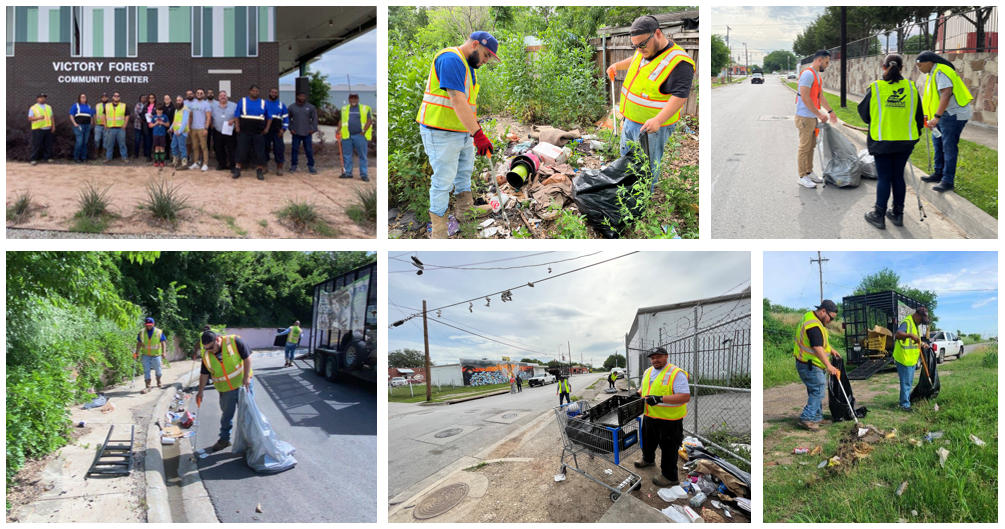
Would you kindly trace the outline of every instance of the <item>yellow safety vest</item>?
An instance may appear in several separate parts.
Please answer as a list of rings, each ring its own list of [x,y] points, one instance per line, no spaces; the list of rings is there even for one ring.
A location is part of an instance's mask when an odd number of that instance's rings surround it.
[[[446,90],[440,87],[439,81],[435,66],[435,60],[445,53],[454,53],[462,60],[466,68],[465,85],[465,97],[473,112],[477,115],[477,96],[481,86],[474,81],[475,77],[463,54],[458,47],[443,49],[434,57],[423,98],[423,101],[417,114],[416,121],[428,127],[459,132],[468,132],[456,114],[451,100]]]
[[[187,108],[183,108],[179,110],[177,108],[173,118],[172,127],[173,134],[183,133],[187,134],[190,128],[191,123],[191,114]],[[182,130],[182,124],[184,121],[184,130]],[[190,118],[186,120],[186,115]]]
[[[913,82],[906,80],[890,83],[879,79],[870,85],[870,115],[869,136],[876,141],[893,141],[916,140],[920,139],[920,129],[915,118],[916,111],[917,89]]]
[[[49,105],[45,104],[40,105],[36,104],[31,107],[35,117],[41,116],[45,119],[31,122],[31,126],[32,130],[47,128],[51,128],[53,124],[52,109]]]
[[[909,366],[913,366],[917,364],[920,353],[919,345],[909,338],[895,341],[893,355],[894,359],[902,365]],[[910,334],[918,335],[918,328],[914,321],[912,316],[909,315],[902,323],[906,323],[907,327],[907,333]]]
[[[804,315],[796,333],[795,342],[793,353],[797,360],[801,362],[808,362],[822,369],[825,369],[825,365],[816,355],[813,349],[810,345],[807,335],[807,330],[811,328],[819,328],[822,334],[825,353],[830,353],[831,349],[829,345],[829,335],[827,329],[811,310]]]
[[[104,116],[104,108],[105,103],[100,103],[95,106],[96,114],[96,122],[97,126],[105,127],[103,122]]]
[[[342,107],[341,115],[342,129],[341,131],[343,139],[348,139],[350,135],[348,121],[350,108],[349,104]],[[367,105],[359,104],[359,108],[360,126],[361,130],[365,127],[366,121],[366,116],[370,113],[371,109]],[[369,141],[372,139],[372,126],[370,129],[366,130],[365,135],[366,140]]]
[[[953,85],[952,91],[958,105],[963,107],[970,103],[973,98],[967,87],[958,75],[955,70],[945,65],[936,63],[933,68],[928,74],[928,78],[926,82],[923,103],[923,109],[927,119],[932,119],[939,108],[940,98],[939,91],[936,79],[936,73],[940,72],[944,74],[952,81]]]
[[[559,387],[558,389],[559,393],[571,393],[571,386],[568,379],[564,379],[559,382]]]
[[[668,364],[655,376],[655,381],[651,381],[652,367],[648,368],[643,374],[641,395],[643,399],[651,395],[655,396],[674,395],[673,383],[678,373],[688,374],[678,367]],[[679,420],[684,418],[687,413],[686,403],[678,404],[660,403],[654,406],[645,405],[645,416],[656,419],[669,420]]]
[[[203,363],[211,373],[211,380],[218,392],[222,393],[237,389],[242,385],[244,364],[236,345],[237,335],[227,335],[223,337],[222,352],[222,362],[213,354],[203,351]],[[249,371],[248,375],[252,377],[253,371]]]
[[[144,355],[149,356],[161,356],[161,350],[160,345],[163,332],[161,329],[155,327],[152,334],[148,336],[146,329],[142,329],[140,333],[141,341],[141,345],[144,350]]]
[[[298,343],[300,336],[301,332],[301,328],[297,326],[293,326],[288,336],[287,343],[291,343],[294,344]]]
[[[125,126],[126,114],[126,105],[121,103],[116,107],[114,103],[107,103],[101,106],[105,106],[103,115],[106,116],[105,125],[106,128],[121,128]],[[111,112],[106,106],[111,105]]]
[[[646,64],[642,65],[643,56],[641,52],[636,52],[630,66],[621,90],[619,112],[627,119],[641,124],[655,117],[666,105],[672,95],[661,93],[660,88],[663,83],[679,63],[686,62],[694,67],[695,63],[685,50],[675,43],[667,50]],[[671,125],[680,119],[680,110],[667,119],[661,126]]]

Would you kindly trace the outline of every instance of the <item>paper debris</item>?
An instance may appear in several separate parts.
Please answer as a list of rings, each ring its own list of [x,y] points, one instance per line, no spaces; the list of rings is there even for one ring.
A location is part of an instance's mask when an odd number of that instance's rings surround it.
[[[985,446],[986,443],[984,441],[972,434],[970,434],[969,437],[970,439],[975,445],[980,446]]]
[[[950,452],[943,447],[940,447],[937,451],[940,461],[940,466],[944,468],[947,459]]]
[[[255,512],[258,513],[263,513],[263,511],[260,503],[259,503],[256,508]]]
[[[557,482],[563,481],[566,479],[566,475],[564,474],[558,474],[554,475],[554,481]]]
[[[818,445],[809,453],[810,456],[814,456],[818,455],[822,453],[822,446]]]
[[[906,490],[908,486],[908,482],[904,481],[906,482],[902,482],[895,492],[896,496],[902,496]]]

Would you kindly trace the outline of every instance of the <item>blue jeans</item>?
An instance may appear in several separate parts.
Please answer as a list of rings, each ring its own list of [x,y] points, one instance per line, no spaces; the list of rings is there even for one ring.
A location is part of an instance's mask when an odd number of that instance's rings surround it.
[[[800,416],[801,420],[807,422],[819,422],[823,419],[822,410],[822,403],[826,389],[826,372],[823,370],[810,364],[806,364],[796,361],[796,367],[800,378],[807,388],[808,400]]]
[[[233,421],[237,408],[240,387],[226,392],[219,393],[220,406],[222,412],[219,439],[230,442],[231,437],[231,433],[233,426]],[[249,384],[249,391],[253,396],[253,388],[254,384],[253,380]]]
[[[104,137],[103,133],[104,131],[104,126],[100,125],[96,125],[94,128],[94,138],[96,151],[105,146],[103,141]]]
[[[144,138],[143,129],[134,129],[134,156],[139,157],[144,143]]]
[[[173,135],[171,142],[171,152],[173,157],[179,159],[187,159],[187,148],[186,144],[187,134],[177,133]]]
[[[348,139],[342,139],[343,157],[343,163],[346,174],[351,175],[353,170],[352,157],[354,152],[358,155],[361,177],[368,177],[367,157],[368,143],[364,135],[360,134],[351,134]]]
[[[874,155],[878,178],[877,187],[876,207],[886,210],[892,187],[893,197],[893,208],[903,211],[906,192],[906,185],[904,175],[904,171],[910,156],[910,152]]]
[[[284,350],[284,354],[287,361],[293,361],[297,345],[296,343],[286,343]]]
[[[277,166],[285,163],[285,145],[282,137],[277,132],[270,128],[270,132],[266,136],[266,159],[268,162],[269,156],[269,151],[271,148],[272,152],[273,158]]]
[[[941,138],[932,137],[934,153],[934,173],[942,176],[942,183],[954,185],[955,176],[958,154],[958,144],[961,133],[967,123],[967,120],[959,120],[954,116],[944,112],[937,127],[942,134]]]
[[[116,144],[118,145],[121,158],[124,160],[128,158],[125,130],[122,128],[106,128],[104,132],[105,141],[106,157],[108,161],[112,160],[114,151]]]
[[[74,129],[74,134],[76,139],[74,151],[74,160],[86,161],[88,156],[88,140],[91,127],[90,124],[76,126]]]
[[[143,355],[141,354],[144,378],[146,382],[151,380],[150,370],[154,370],[157,378],[162,377],[161,362],[161,356],[155,356]]]
[[[655,188],[660,176],[658,164],[662,159],[664,150],[666,143],[676,127],[676,124],[661,127],[656,134],[649,133],[649,148],[651,169],[653,176],[651,189]],[[628,141],[638,141],[641,131],[642,124],[625,119],[623,121],[623,128],[620,145],[620,155],[623,156],[629,152]]]
[[[455,194],[471,191],[471,179],[476,153],[472,138],[468,133],[439,130],[420,126],[420,133],[433,173],[431,179],[429,212],[441,217],[446,214],[449,204],[449,195],[451,188]]]
[[[314,168],[315,164],[313,154],[313,139],[312,135],[307,135],[303,136],[299,135],[292,135],[291,164],[291,168],[296,168],[298,165],[298,155],[301,144],[303,145],[307,160],[308,167]]]
[[[899,401],[901,408],[910,409],[910,396],[916,365],[907,366],[903,365],[898,362],[895,362],[900,384]]]

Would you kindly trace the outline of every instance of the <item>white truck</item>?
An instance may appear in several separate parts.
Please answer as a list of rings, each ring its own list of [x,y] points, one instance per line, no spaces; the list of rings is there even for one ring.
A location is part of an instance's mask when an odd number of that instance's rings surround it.
[[[933,331],[930,337],[931,346],[939,364],[943,363],[947,355],[951,356],[955,355],[957,359],[961,358],[964,353],[964,342],[956,333],[947,331]]]

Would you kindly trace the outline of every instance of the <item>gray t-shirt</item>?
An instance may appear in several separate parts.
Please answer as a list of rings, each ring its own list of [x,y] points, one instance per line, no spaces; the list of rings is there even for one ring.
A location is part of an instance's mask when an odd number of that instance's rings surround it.
[[[962,107],[957,102],[954,94],[949,100],[947,108],[945,112],[956,117],[959,120],[970,120],[973,115],[972,109],[970,103]],[[936,72],[936,82],[939,90],[946,88],[953,88],[953,84],[950,78],[941,72]],[[928,118],[931,119],[930,115]]]
[[[192,129],[199,130],[207,128],[206,112],[210,112],[211,108],[209,102],[204,100],[200,101],[195,99],[189,107],[192,113]]]
[[[366,120],[372,118],[372,111],[361,121],[360,116],[360,105],[349,106],[349,111],[348,126],[350,134],[355,135],[362,134],[362,127],[365,123]]]
[[[818,115],[814,111],[817,109],[812,109],[805,104],[802,99],[801,93],[797,89],[797,102],[796,115],[799,116],[809,118],[818,118]],[[808,68],[800,75],[798,85],[800,87],[807,87],[812,88],[814,81],[814,77],[812,68]],[[823,93],[821,93],[821,98],[824,98]]]
[[[212,120],[213,128],[218,131],[223,131],[223,126],[225,122],[232,120],[235,116],[237,105],[233,101],[229,101],[225,107],[221,105],[219,101],[215,101],[211,104]]]

